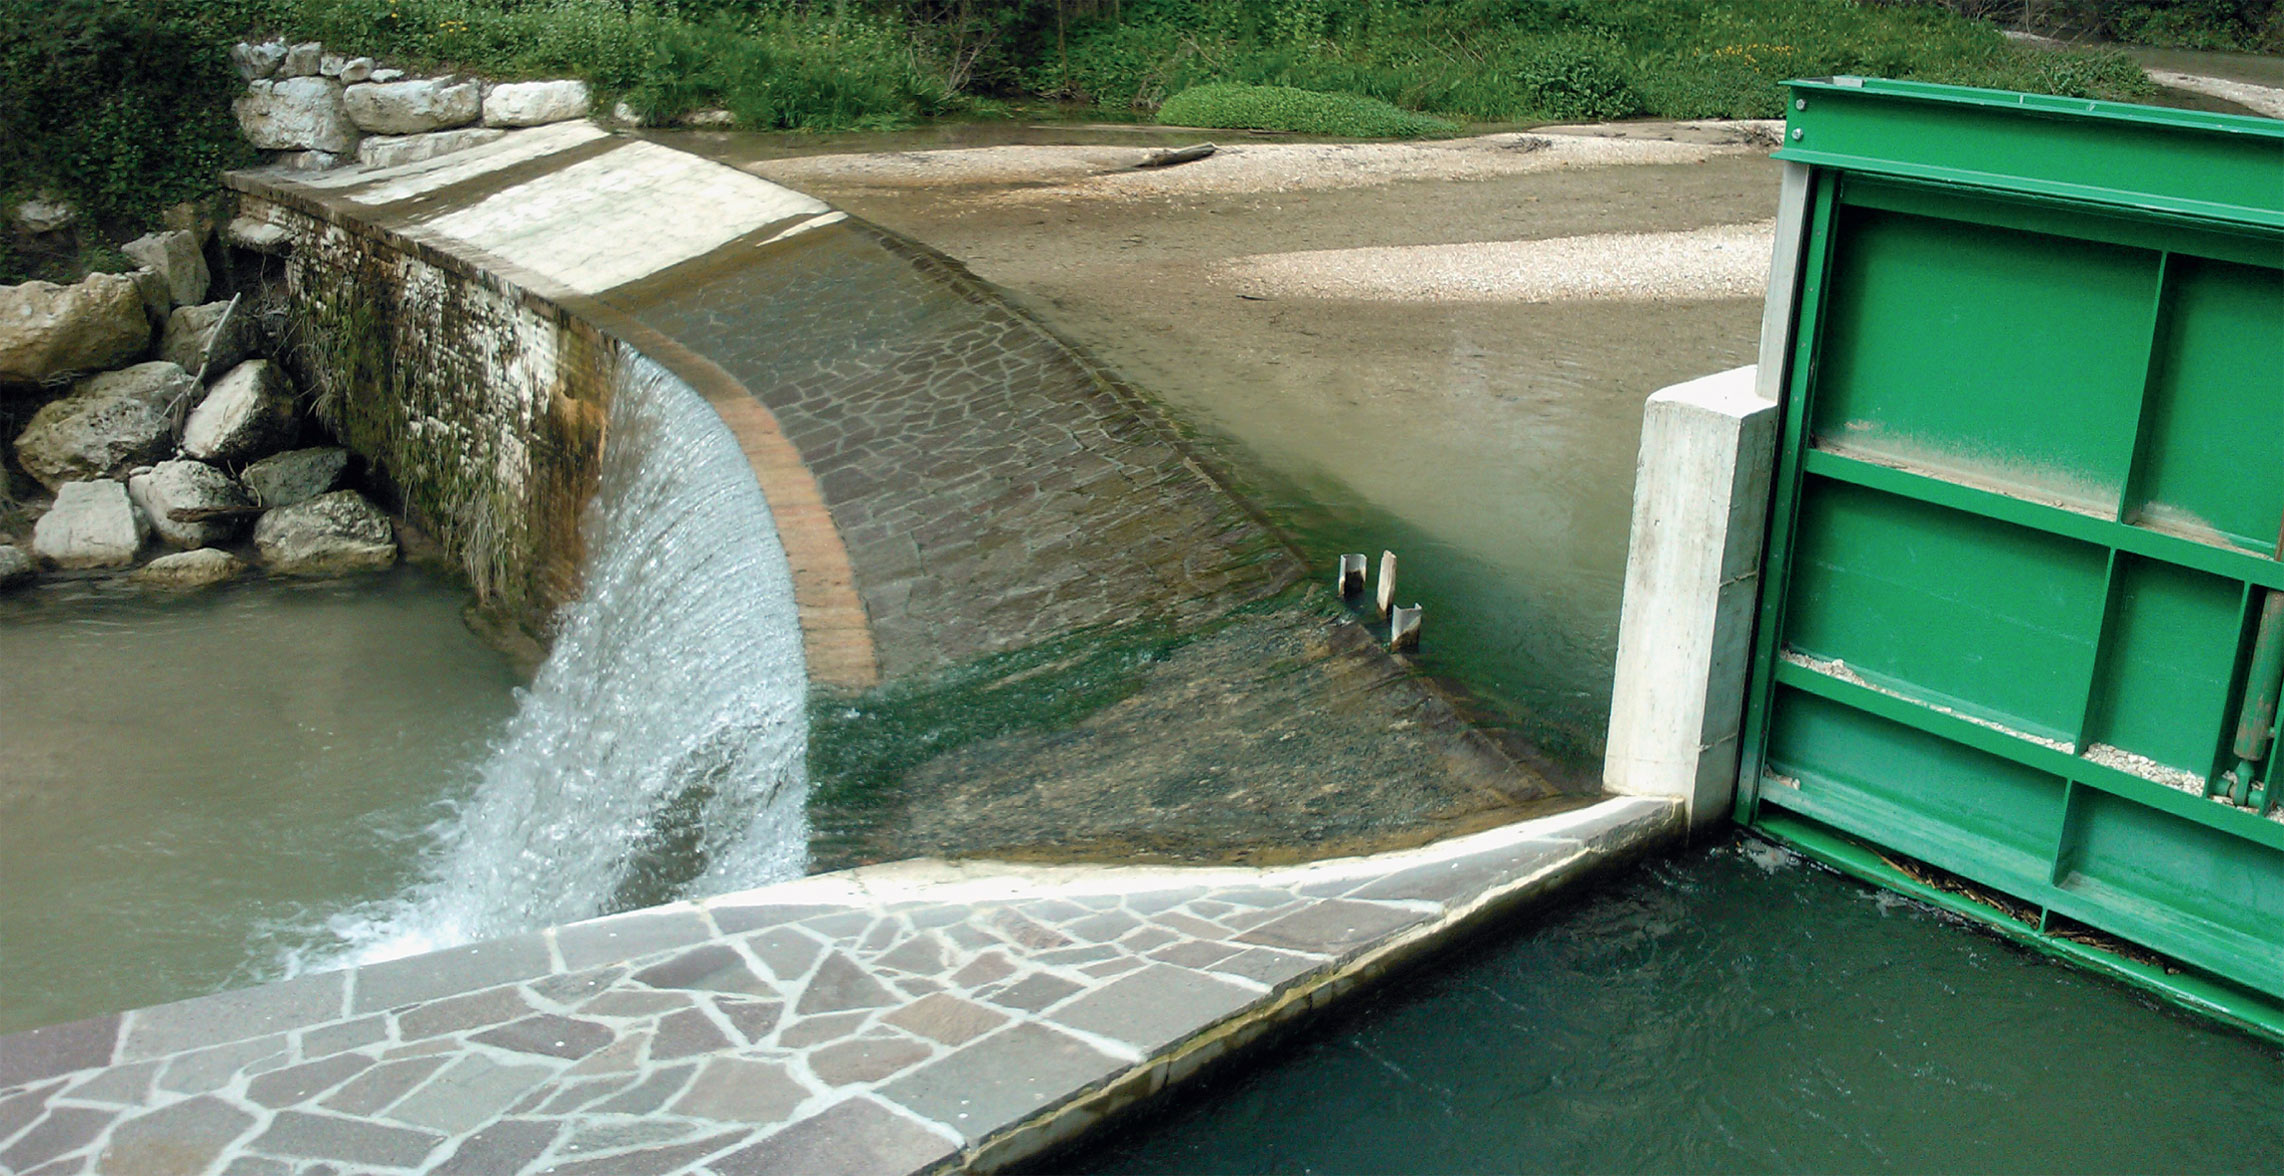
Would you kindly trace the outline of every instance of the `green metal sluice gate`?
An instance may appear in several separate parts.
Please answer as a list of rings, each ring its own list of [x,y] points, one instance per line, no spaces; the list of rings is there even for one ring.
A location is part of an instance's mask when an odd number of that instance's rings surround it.
[[[1781,159],[1792,165],[1800,262],[1783,378],[1785,395],[1735,816],[1853,873],[1902,889],[2271,1035],[2284,1037],[2284,780],[2276,702],[2284,658],[2284,121],[1906,83],[1837,79],[1793,83]]]

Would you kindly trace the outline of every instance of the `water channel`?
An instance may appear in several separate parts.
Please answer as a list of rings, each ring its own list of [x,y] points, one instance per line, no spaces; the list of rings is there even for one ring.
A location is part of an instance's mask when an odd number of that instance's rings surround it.
[[[2080,971],[2011,946],[1910,901],[1847,881],[1770,846],[1743,840],[1688,852],[1611,883],[1524,929],[1399,976],[1356,1010],[1287,1048],[1277,1060],[1181,1098],[1177,1109],[1061,1166],[1087,1173],[1652,1172],[2269,1172],[2284,1170],[2284,1053]]]
[[[0,1033],[273,980],[300,972],[385,959],[699,894],[718,894],[800,875],[806,861],[806,685],[786,558],[742,453],[709,406],[661,369],[639,360],[622,372],[601,484],[585,525],[590,555],[584,596],[566,611],[551,654],[527,687],[460,619],[466,592],[435,572],[402,566],[376,578],[306,583],[261,578],[182,598],[147,592],[117,580],[59,579],[0,601],[0,833]]]
[[[466,795],[489,738],[514,711],[515,673],[461,622],[462,590],[434,572],[404,566],[373,578],[302,584],[261,579],[181,598],[158,597],[114,581],[62,580],[0,597],[0,778],[0,1034],[278,977],[282,958],[330,913],[392,896],[411,882],[424,832]]]

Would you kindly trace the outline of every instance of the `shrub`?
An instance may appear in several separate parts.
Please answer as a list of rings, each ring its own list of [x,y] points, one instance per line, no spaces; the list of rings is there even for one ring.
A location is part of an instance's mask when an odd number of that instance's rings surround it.
[[[2141,0],[2113,5],[2107,12],[2107,31],[2119,40],[2150,45],[2212,50],[2236,50],[2271,53],[2284,51],[2284,5],[2271,0]]]
[[[251,158],[238,133],[229,105],[242,88],[223,43],[184,18],[177,3],[124,4],[109,0],[0,0],[0,102],[0,184],[23,196],[50,188],[99,225],[126,235],[148,225],[162,207],[210,193],[220,170]]]
[[[1597,38],[1570,36],[1536,42],[1523,51],[1515,73],[1526,99],[1536,111],[1555,118],[1570,120],[1606,120],[1626,117],[1642,111],[1642,101],[1631,80],[1632,71],[1614,43]]]
[[[1159,110],[1158,122],[1168,125],[1283,131],[1358,138],[1405,137],[1452,133],[1458,129],[1454,123],[1399,108],[1379,100],[1355,95],[1318,92],[1289,87],[1219,83],[1193,87],[1169,98]]]
[[[655,28],[627,101],[647,119],[665,120],[704,106],[724,106],[747,128],[827,131],[893,128],[948,109],[951,96],[940,75],[923,68],[906,33],[893,25],[855,18],[802,20],[783,13],[739,24],[720,20],[696,26],[662,22]]]

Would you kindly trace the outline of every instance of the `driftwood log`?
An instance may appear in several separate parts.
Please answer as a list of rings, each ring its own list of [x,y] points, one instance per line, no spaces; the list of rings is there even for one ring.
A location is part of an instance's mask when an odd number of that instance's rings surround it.
[[[1184,147],[1154,152],[1135,165],[1138,168],[1162,168],[1202,160],[1214,154],[1217,149],[1215,144],[1208,142]]]

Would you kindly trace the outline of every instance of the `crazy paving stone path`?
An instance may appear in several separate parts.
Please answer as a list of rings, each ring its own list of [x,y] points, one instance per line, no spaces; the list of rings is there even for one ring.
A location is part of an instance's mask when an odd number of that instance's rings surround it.
[[[920,860],[836,874],[0,1038],[0,1169],[35,1176],[88,1172],[130,1174],[552,1173],[561,1176],[895,1173],[996,1168],[1047,1151],[1468,925],[1680,834],[1672,802],[1633,797],[1399,853],[1281,868],[1026,867]]]

